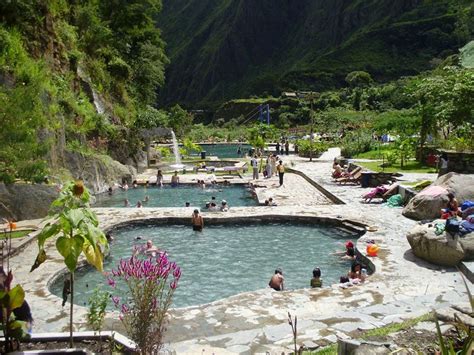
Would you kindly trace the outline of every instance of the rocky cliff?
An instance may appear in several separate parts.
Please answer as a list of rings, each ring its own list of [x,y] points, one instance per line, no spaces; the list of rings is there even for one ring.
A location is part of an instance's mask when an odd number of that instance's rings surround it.
[[[414,74],[426,69],[433,58],[446,55],[456,50],[468,34],[459,30],[464,21],[461,13],[471,2],[443,0],[436,1],[412,0],[372,0],[368,1],[352,0],[301,0],[297,1],[279,0],[226,0],[164,0],[163,12],[159,21],[164,37],[167,42],[171,63],[167,71],[167,82],[161,94],[161,100],[167,104],[178,101],[193,105],[214,104],[230,98],[266,92],[276,95],[287,89],[320,90],[343,85],[346,74],[354,70],[364,70],[369,72],[379,81],[392,79],[401,75]]]

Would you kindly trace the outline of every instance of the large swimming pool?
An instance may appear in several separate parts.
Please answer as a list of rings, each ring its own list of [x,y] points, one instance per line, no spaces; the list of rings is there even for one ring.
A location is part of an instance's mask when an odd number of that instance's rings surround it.
[[[134,245],[145,243],[150,238],[156,246],[168,252],[171,260],[176,261],[182,270],[182,275],[174,297],[173,307],[182,307],[207,303],[243,292],[266,288],[275,268],[279,267],[283,269],[287,289],[295,289],[309,287],[313,267],[321,268],[324,286],[337,282],[340,276],[346,274],[350,266],[348,262],[333,254],[333,252],[345,250],[343,244],[348,239],[354,240],[357,236],[353,233],[333,227],[307,224],[274,223],[264,221],[259,223],[216,225],[206,226],[203,232],[194,232],[189,225],[167,225],[131,226],[119,229],[114,234],[115,239],[111,245],[111,256],[106,259],[104,269],[109,272],[119,260],[130,256]],[[85,267],[76,274],[75,301],[82,306],[86,304],[96,285],[103,284],[107,290],[105,277],[101,273]],[[62,280],[57,280],[50,289],[54,294],[61,296]],[[118,285],[119,290],[125,291],[124,285]],[[143,239],[136,240],[137,236]]]
[[[126,191],[118,190],[111,196],[104,194],[97,195],[94,207],[125,207],[124,201],[127,199],[132,207],[139,201],[145,201],[145,197],[149,196],[149,201],[143,203],[143,207],[184,207],[186,202],[190,202],[191,207],[197,207],[201,208],[205,206],[206,202],[211,201],[212,197],[215,197],[219,205],[223,199],[226,200],[229,206],[255,206],[259,203],[252,196],[251,191],[246,187],[242,185],[232,185],[228,186],[216,185],[210,185],[203,189],[196,186],[198,185],[182,185],[174,188],[169,185],[165,185],[162,187],[155,186],[132,188]]]
[[[247,144],[201,144],[202,151],[206,151],[206,156],[216,156],[222,159],[225,158],[235,158],[244,157],[248,152],[251,147]],[[240,155],[238,154],[239,146],[241,151]]]

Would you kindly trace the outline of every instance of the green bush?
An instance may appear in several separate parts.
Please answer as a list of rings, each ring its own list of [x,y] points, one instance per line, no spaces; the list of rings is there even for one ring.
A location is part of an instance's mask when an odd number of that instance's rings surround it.
[[[297,143],[299,152],[299,156],[306,157],[310,157],[312,151],[312,157],[316,157],[326,151],[329,147],[328,143],[324,142],[316,141],[311,142],[310,140],[298,140]]]
[[[361,153],[367,152],[373,149],[376,149],[376,141],[374,141],[370,133],[362,131],[355,131],[345,135],[341,141],[341,154],[345,157],[349,158]]]

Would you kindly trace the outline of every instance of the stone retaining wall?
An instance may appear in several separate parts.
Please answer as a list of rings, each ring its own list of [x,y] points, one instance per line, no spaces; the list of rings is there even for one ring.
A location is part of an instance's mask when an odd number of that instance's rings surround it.
[[[444,153],[448,156],[448,172],[454,172],[470,174],[474,174],[474,152],[459,152],[439,149],[432,147],[424,147],[423,149],[419,149],[417,153],[417,160],[426,163],[428,155],[431,153],[435,155],[440,155]]]

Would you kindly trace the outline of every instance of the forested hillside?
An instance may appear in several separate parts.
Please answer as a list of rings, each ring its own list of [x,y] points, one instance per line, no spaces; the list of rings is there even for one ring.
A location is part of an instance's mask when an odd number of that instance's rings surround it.
[[[279,95],[282,90],[314,90],[321,91],[346,85],[344,79],[348,73],[357,70],[368,71],[376,81],[388,81],[404,75],[412,75],[433,67],[432,62],[456,52],[472,36],[474,14],[471,1],[459,0],[372,0],[368,1],[352,0],[301,0],[297,1],[277,0],[163,0],[163,11],[159,18],[171,63],[166,73],[167,81],[160,97],[161,102],[168,103],[182,102],[190,106],[211,106],[231,98],[267,94]]]
[[[65,154],[69,151],[108,153],[123,162],[137,151],[138,142],[130,128],[136,126],[139,117],[148,114],[156,100],[156,90],[164,81],[164,66],[168,63],[160,33],[154,20],[161,7],[160,0],[77,0],[73,1],[53,0],[14,0],[0,2],[0,181],[10,181],[19,178],[43,180],[48,168],[59,171],[65,164]]]

